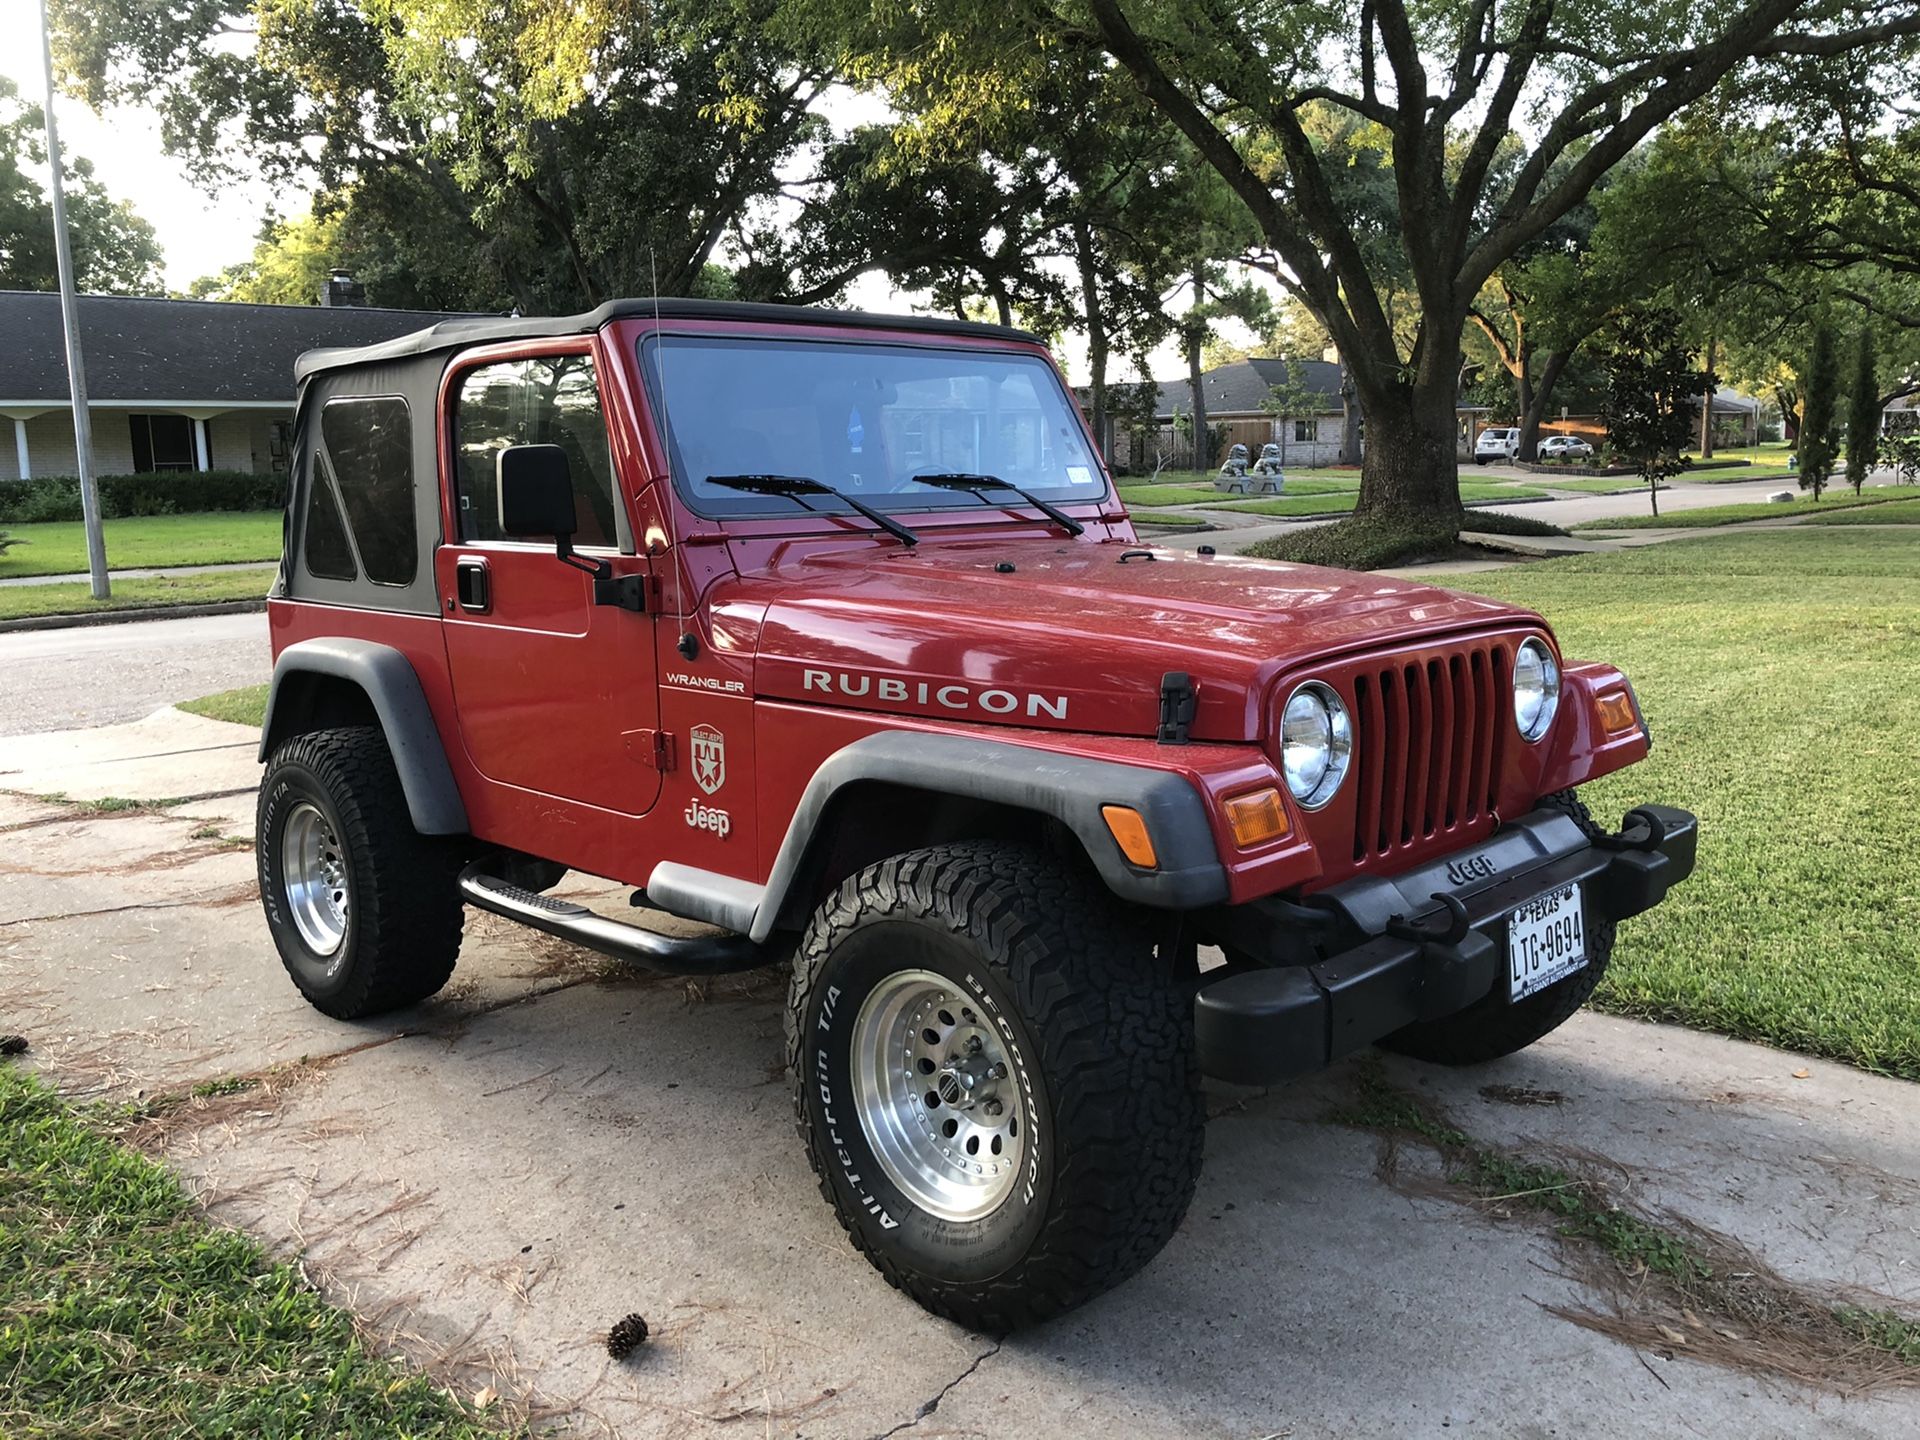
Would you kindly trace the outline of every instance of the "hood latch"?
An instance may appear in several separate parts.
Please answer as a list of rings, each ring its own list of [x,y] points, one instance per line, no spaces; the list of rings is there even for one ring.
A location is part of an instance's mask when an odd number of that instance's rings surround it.
[[[1161,684],[1157,741],[1162,744],[1186,744],[1197,708],[1196,690],[1188,672],[1165,672]]]

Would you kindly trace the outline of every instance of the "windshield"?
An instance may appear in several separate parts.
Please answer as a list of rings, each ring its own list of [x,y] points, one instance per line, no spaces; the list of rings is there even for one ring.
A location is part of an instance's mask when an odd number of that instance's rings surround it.
[[[792,515],[802,509],[793,499],[710,484],[707,478],[770,475],[806,477],[888,511],[988,507],[978,496],[913,480],[916,475],[990,476],[1052,502],[1099,501],[1108,493],[1104,476],[1089,450],[1079,418],[1051,366],[1037,356],[959,348],[675,335],[643,340],[641,362],[654,408],[669,433],[672,479],[692,508],[707,515]],[[849,507],[830,495],[807,495],[809,508],[842,513]],[[988,489],[986,500],[997,506],[1022,504],[1004,492]]]

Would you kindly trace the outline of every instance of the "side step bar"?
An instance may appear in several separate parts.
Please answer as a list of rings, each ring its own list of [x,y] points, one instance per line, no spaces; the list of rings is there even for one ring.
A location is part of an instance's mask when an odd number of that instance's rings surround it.
[[[775,958],[769,950],[738,934],[673,937],[607,918],[579,905],[543,895],[487,873],[480,861],[468,866],[459,876],[458,886],[466,903],[648,970],[676,975],[707,975],[743,971],[765,966]]]

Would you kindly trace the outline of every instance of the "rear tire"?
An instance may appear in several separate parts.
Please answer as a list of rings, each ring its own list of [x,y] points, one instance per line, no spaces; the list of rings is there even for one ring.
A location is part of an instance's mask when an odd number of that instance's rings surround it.
[[[355,727],[311,732],[291,738],[274,752],[263,777],[257,806],[256,843],[260,895],[270,931],[287,972],[310,1003],[330,1016],[350,1020],[414,1004],[439,991],[451,975],[460,947],[463,909],[456,884],[457,854],[451,844],[416,833],[388,745],[378,728]]]
[[[1189,1206],[1201,1164],[1205,1117],[1194,1060],[1190,992],[1156,953],[1140,921],[1079,868],[1034,848],[963,842],[892,857],[848,879],[816,914],[796,953],[787,1024],[797,1123],[822,1190],[854,1244],[889,1281],[931,1311],[981,1332],[1003,1333],[1070,1310],[1140,1270],[1169,1240]]]
[[[1464,1010],[1438,1020],[1413,1024],[1380,1041],[1381,1048],[1433,1063],[1461,1066],[1483,1063],[1528,1047],[1566,1022],[1587,1001],[1605,974],[1616,939],[1616,923],[1588,911],[1584,927],[1589,947],[1588,963],[1581,970],[1525,999],[1510,1003],[1500,993],[1492,993]],[[1590,837],[1604,833],[1571,789],[1543,798],[1536,807],[1566,813]]]

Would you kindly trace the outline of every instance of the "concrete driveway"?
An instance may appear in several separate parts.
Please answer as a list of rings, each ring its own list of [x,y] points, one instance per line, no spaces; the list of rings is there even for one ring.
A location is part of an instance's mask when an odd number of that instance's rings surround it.
[[[0,1029],[25,1031],[41,1069],[71,1093],[149,1100],[225,1079],[218,1092],[162,1111],[137,1138],[180,1170],[216,1219],[254,1231],[397,1346],[461,1388],[486,1385],[584,1433],[635,1436],[1267,1436],[1912,1435],[1920,1432],[1920,1392],[1895,1386],[1851,1397],[1785,1379],[1763,1359],[1765,1337],[1649,1332],[1631,1272],[1599,1273],[1507,1197],[1478,1198],[1452,1185],[1433,1156],[1328,1117],[1355,1099],[1353,1066],[1281,1092],[1213,1090],[1206,1171],[1192,1212],[1164,1254],[1119,1291],[1049,1326],[999,1342],[930,1318],[888,1287],[848,1246],[818,1193],[794,1135],[779,1043],[783,975],[750,975],[703,984],[610,972],[596,957],[484,916],[469,916],[462,962],[447,992],[413,1012],[348,1026],[306,1008],[281,973],[258,912],[250,846],[248,731],[165,713],[144,727],[9,742],[0,808]],[[1472,1073],[1389,1062],[1385,1074],[1481,1141],[1598,1174],[1647,1213],[1721,1233],[1807,1295],[1864,1286],[1911,1313],[1920,1307],[1920,1100],[1913,1086],[1714,1037],[1590,1015],[1526,1054]],[[160,812],[88,813],[23,797],[51,790],[212,796]],[[623,1365],[600,1348],[607,1325],[638,1309],[656,1338]],[[625,895],[571,876],[561,889],[617,906]]]

